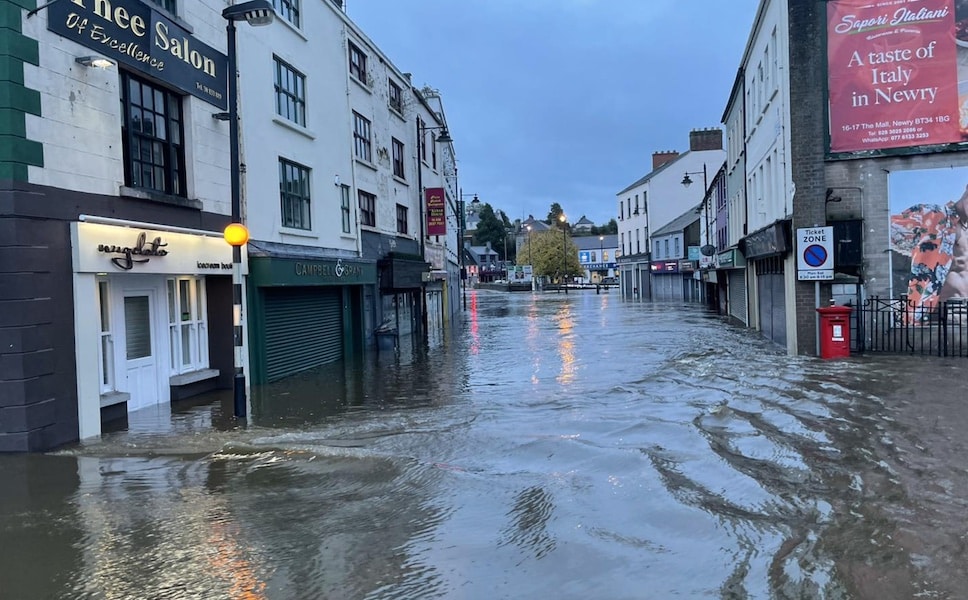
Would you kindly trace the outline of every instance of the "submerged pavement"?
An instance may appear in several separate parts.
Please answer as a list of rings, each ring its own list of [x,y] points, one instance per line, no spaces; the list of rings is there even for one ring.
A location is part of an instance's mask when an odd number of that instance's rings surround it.
[[[0,597],[5,598],[658,598],[961,598],[968,589],[966,427],[963,360],[875,356],[833,361],[787,356],[751,331],[730,326],[701,307],[624,302],[614,293],[533,294],[468,291],[466,321],[460,331],[434,340],[432,350],[374,354],[362,363],[326,367],[253,391],[253,423],[241,428],[221,410],[225,400],[174,410],[133,414],[127,431],[44,455],[0,456]]]

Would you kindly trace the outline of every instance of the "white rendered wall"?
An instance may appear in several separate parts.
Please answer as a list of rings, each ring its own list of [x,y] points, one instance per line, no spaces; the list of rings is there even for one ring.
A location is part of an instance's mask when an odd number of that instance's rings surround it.
[[[792,216],[793,195],[792,170],[788,160],[790,143],[790,128],[787,22],[785,8],[780,0],[764,0],[760,19],[751,34],[749,46],[742,65],[745,73],[746,147],[746,179],[748,230],[752,232],[767,226],[777,220]]]
[[[44,167],[29,166],[28,173],[30,183],[82,192],[117,196],[124,181],[122,150],[118,68],[99,69],[82,66],[74,61],[77,57],[96,53],[47,29],[47,11],[41,11],[23,21],[23,34],[39,41],[39,66],[24,64],[25,86],[40,92],[42,116],[26,115],[26,135],[28,139],[42,143],[44,148]],[[186,96],[183,106],[184,114],[187,190],[189,198],[201,200],[205,211],[229,214],[228,129],[217,127],[211,115],[221,110],[192,96]],[[190,3],[181,3],[185,11],[181,17],[194,31],[193,36],[224,53],[226,39],[221,11],[225,3],[209,0],[198,0]]]

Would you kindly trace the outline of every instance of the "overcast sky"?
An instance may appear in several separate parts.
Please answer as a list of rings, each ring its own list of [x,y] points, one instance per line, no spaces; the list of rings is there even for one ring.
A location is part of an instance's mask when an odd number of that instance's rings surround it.
[[[419,88],[428,85],[440,91],[458,158],[459,184],[466,198],[474,194],[514,218],[546,218],[551,202],[559,202],[571,221],[584,215],[599,225],[616,216],[617,193],[651,170],[651,153],[662,150],[687,151],[690,129],[718,127],[753,23],[758,0],[344,0],[348,14],[401,71],[413,73],[412,83]]]

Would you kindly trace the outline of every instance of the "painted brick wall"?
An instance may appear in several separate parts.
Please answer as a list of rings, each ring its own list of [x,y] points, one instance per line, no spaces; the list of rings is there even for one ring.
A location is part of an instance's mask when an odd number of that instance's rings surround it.
[[[825,99],[823,82],[826,77],[824,38],[826,2],[822,0],[807,1],[789,0],[788,7],[790,50],[790,76],[791,137],[792,143],[790,149],[792,176],[796,191],[793,203],[793,229],[826,224],[825,201],[826,189],[824,163]],[[796,351],[799,354],[816,354],[816,342],[815,283],[798,281],[793,284],[796,319]],[[796,256],[794,252],[787,264],[795,281],[796,275]]]

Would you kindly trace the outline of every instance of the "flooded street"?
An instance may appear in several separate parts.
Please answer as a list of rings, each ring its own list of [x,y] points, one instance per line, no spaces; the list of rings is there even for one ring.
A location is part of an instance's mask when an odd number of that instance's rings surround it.
[[[252,425],[237,428],[215,402],[160,415],[132,415],[129,430],[45,455],[0,456],[0,598],[493,599],[809,598],[856,599],[964,598],[968,592],[968,480],[963,359],[948,360],[882,356],[833,361],[787,356],[753,332],[729,326],[702,308],[622,302],[617,293],[513,294],[468,291],[465,327],[425,355],[382,353],[369,359],[369,378],[353,366],[327,367],[254,392]]]

